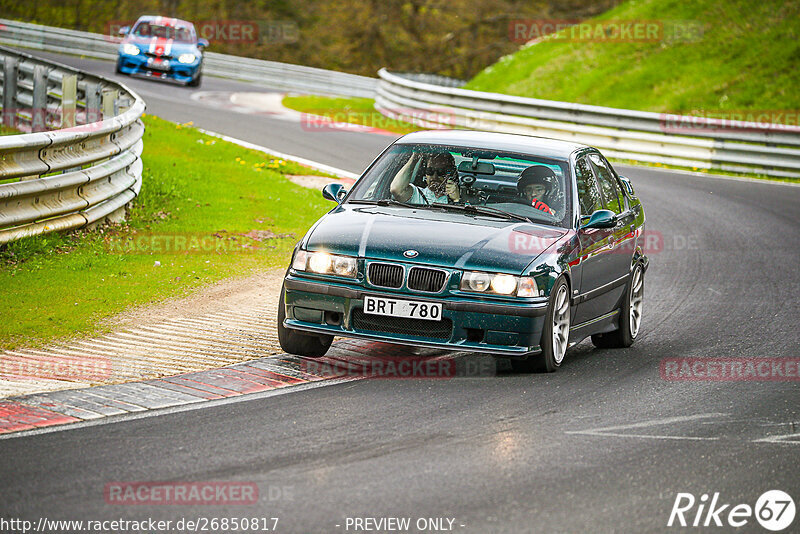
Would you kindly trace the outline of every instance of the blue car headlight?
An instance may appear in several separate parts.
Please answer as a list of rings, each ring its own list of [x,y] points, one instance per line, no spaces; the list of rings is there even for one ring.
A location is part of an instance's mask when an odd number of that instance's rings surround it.
[[[131,55],[137,55],[140,53],[140,49],[135,45],[128,43],[127,43],[122,46],[122,50],[124,54]]]
[[[182,54],[178,57],[178,61],[183,64],[188,64],[192,63],[196,60],[196,56],[195,55],[190,53],[185,53],[187,54]]]
[[[303,250],[298,250],[295,255],[292,265],[293,270],[311,272],[319,274],[325,274],[352,278],[356,278],[358,273],[357,264],[357,259],[353,257],[336,255],[330,254],[326,252],[310,252]]]

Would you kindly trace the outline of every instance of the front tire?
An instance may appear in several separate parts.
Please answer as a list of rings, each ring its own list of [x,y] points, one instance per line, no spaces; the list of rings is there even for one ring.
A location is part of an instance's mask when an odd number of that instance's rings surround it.
[[[201,71],[196,78],[187,83],[188,86],[193,87],[200,87],[202,79],[202,73]]]
[[[519,372],[531,372],[535,371],[548,372],[553,372],[561,365],[568,345],[571,316],[569,286],[564,278],[560,278],[554,286],[551,292],[546,320],[542,335],[541,347],[542,353],[536,356],[531,356],[524,360],[511,360],[512,368]]]
[[[332,344],[333,339],[333,335],[317,334],[308,334],[292,329],[284,327],[285,313],[285,292],[283,286],[280,295],[278,310],[278,319],[277,323],[278,337],[281,348],[286,352],[292,354],[312,358],[318,358],[324,356]]]
[[[598,348],[625,348],[631,346],[637,337],[641,325],[644,287],[644,272],[641,264],[636,264],[632,272],[626,289],[624,302],[621,308],[620,327],[613,332],[591,335],[592,343]]]

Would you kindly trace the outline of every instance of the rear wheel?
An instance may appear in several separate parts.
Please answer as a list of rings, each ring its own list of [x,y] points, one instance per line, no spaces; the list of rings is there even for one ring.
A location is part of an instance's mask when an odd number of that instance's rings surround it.
[[[633,270],[626,289],[625,298],[621,309],[620,326],[617,330],[608,333],[591,335],[592,343],[599,348],[623,348],[631,346],[635,340],[640,328],[642,317],[644,282],[644,272],[641,265],[637,264]]]
[[[570,308],[569,287],[565,279],[560,278],[552,289],[541,342],[542,354],[535,356],[531,356],[524,360],[511,360],[512,368],[519,372],[531,372],[536,371],[553,372],[561,365],[568,345],[571,315]]]
[[[324,356],[330,347],[334,336],[322,334],[308,334],[292,329],[286,328],[283,324],[285,317],[285,293],[282,287],[280,294],[278,309],[278,319],[277,323],[278,337],[281,348],[288,353],[305,357],[316,358]]]

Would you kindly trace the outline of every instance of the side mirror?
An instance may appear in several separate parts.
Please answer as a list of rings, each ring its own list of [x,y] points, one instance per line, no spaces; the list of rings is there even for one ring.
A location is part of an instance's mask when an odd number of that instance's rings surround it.
[[[208,40],[204,38],[200,38],[199,40],[198,38],[197,46],[202,49],[206,49],[209,45],[209,41]]]
[[[635,198],[635,193],[632,184],[629,179],[623,176],[619,176],[620,181],[625,189],[629,196]]]
[[[118,30],[118,34],[121,36],[126,36],[129,32],[130,31],[130,27],[128,26],[123,26]]]
[[[582,225],[579,229],[608,228],[612,228],[616,226],[617,222],[617,216],[612,210],[601,209],[595,211],[589,218],[588,222]]]
[[[325,199],[339,203],[340,203],[342,198],[346,195],[347,191],[342,184],[338,183],[330,183],[323,187],[322,191],[322,195]]]

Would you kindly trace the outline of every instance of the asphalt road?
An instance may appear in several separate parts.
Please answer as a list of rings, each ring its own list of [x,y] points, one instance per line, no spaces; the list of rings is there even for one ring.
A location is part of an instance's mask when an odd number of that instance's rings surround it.
[[[314,161],[346,170],[360,173],[394,138],[389,136],[354,132],[341,132],[329,129],[317,130],[284,119],[263,114],[246,115],[207,105],[192,98],[211,93],[262,92],[270,89],[258,85],[212,77],[204,76],[201,87],[195,88],[177,85],[159,81],[116,74],[113,62],[27,50],[23,51],[122,82],[140,95],[147,104],[147,113],[177,122],[193,121],[196,127],[224,134],[267,147],[279,152],[303,157]]]
[[[279,517],[277,532],[347,532],[347,518],[388,517],[451,518],[456,532],[659,532],[683,529],[666,527],[677,493],[719,494],[719,503],[754,505],[764,490],[779,489],[800,500],[800,383],[796,381],[672,381],[661,378],[660,366],[665,357],[798,358],[800,187],[692,176],[677,172],[623,167],[646,206],[648,231],[660,233],[662,243],[650,252],[642,333],[631,349],[598,351],[587,341],[573,348],[556,374],[516,374],[440,380],[364,380],[188,411],[0,441],[0,515],[7,517],[81,519],[215,517]],[[190,90],[133,79],[129,85],[147,100],[149,112],[211,129],[351,171],[358,171],[392,138],[352,133],[316,133],[265,118],[211,111],[184,97]],[[105,504],[104,485],[117,481],[204,481],[208,480],[252,482],[260,486],[260,501],[252,506],[122,506]],[[239,91],[252,86],[207,78],[202,90]],[[752,516],[739,532],[764,532]],[[84,68],[101,63],[66,57],[67,62]],[[785,532],[800,531],[800,518]],[[685,517],[693,522],[697,505]]]

